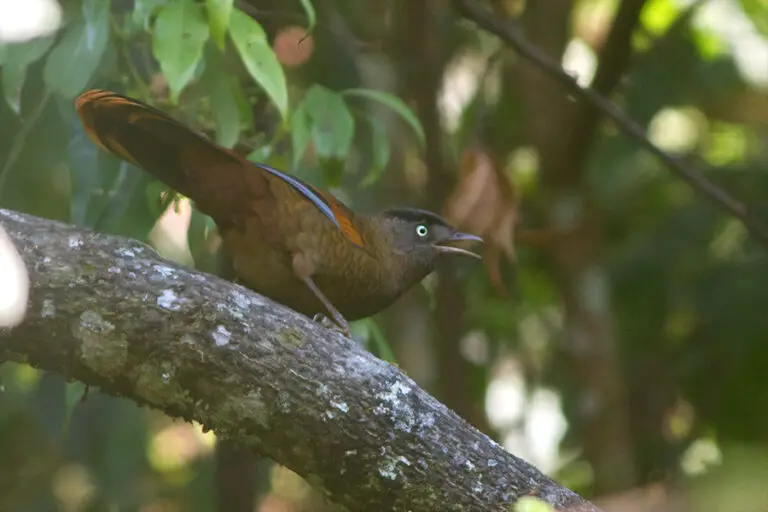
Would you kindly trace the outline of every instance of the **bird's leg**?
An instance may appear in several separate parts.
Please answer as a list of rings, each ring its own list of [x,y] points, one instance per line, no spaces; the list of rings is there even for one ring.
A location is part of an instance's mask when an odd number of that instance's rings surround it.
[[[313,265],[307,256],[299,253],[294,255],[292,262],[294,272],[298,278],[302,280],[307,286],[323,304],[332,317],[339,329],[346,337],[350,337],[349,324],[343,316],[333,305],[322,292],[313,280],[311,276],[314,270]],[[314,316],[313,321],[318,321],[318,315]]]
[[[302,280],[313,292],[323,304],[332,317],[334,322],[337,324],[341,331],[345,336],[350,337],[349,325],[345,318],[341,314],[331,303],[313,281],[311,277],[305,277],[299,276]],[[316,315],[312,320],[323,322],[318,317],[324,315]]]
[[[318,323],[328,329],[337,331],[349,337],[349,333],[344,331],[343,327],[342,327],[333,320],[324,314],[320,313],[316,313],[313,317],[313,321]]]

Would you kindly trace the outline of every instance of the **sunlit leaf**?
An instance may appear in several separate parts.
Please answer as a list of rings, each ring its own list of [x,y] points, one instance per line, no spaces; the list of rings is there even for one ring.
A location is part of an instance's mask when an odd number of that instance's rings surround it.
[[[306,14],[308,19],[308,23],[307,32],[311,32],[314,28],[316,24],[316,13],[313,5],[311,0],[300,0],[302,7]]]
[[[342,159],[348,157],[354,133],[354,119],[343,99],[340,95],[322,86],[314,85],[308,91],[303,101],[303,105],[308,116],[311,120],[311,132],[315,150],[320,157]]]
[[[251,77],[261,86],[280,112],[283,119],[288,119],[288,97],[286,79],[283,69],[267,39],[266,34],[260,24],[242,11],[235,9],[231,15],[229,26],[229,33],[242,60]]]
[[[44,72],[44,79],[49,88],[54,92],[65,98],[71,99],[84,90],[97,69],[109,41],[109,26],[110,4],[109,0],[98,3],[92,0],[84,4],[83,14],[85,18],[77,20],[68,27],[64,36],[47,57]]]
[[[678,16],[681,9],[679,5],[671,0],[649,0],[645,5],[641,13],[641,22],[645,29],[652,34],[657,36],[663,34],[672,24]]]
[[[720,35],[705,29],[700,29],[693,31],[692,37],[703,61],[712,61],[725,55],[729,50],[728,44]]]
[[[26,75],[27,67],[45,54],[55,40],[55,36],[45,36],[20,43],[4,45],[5,55],[1,75],[5,100],[13,111],[18,114],[20,110],[19,97]]]
[[[180,93],[193,77],[197,66],[202,58],[204,45],[209,36],[209,28],[202,11],[202,7],[194,3],[194,0],[177,0],[162,8],[157,17],[153,34],[153,52],[169,84],[172,100],[177,102]]]
[[[753,24],[754,26],[763,36],[768,37],[768,2],[765,0],[740,0],[742,8]]]
[[[552,506],[540,499],[529,496],[524,496],[516,503],[510,507],[510,512],[553,512]]]
[[[360,97],[379,102],[393,110],[398,114],[409,124],[416,134],[421,146],[425,147],[425,136],[423,128],[418,118],[408,106],[398,97],[388,93],[381,91],[369,89],[346,89],[341,94],[345,96],[353,96]]]
[[[216,44],[220,49],[224,49],[229,22],[233,7],[234,0],[206,0],[206,7],[208,14],[208,19],[212,38]]]

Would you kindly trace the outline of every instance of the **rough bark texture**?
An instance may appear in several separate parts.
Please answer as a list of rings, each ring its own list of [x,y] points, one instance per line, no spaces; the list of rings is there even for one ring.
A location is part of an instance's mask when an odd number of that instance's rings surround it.
[[[421,389],[394,366],[377,359],[351,341],[274,302],[219,278],[179,267],[159,257],[150,247],[124,238],[102,235],[49,220],[0,209],[0,220],[26,263],[32,285],[26,319],[17,328],[0,330],[0,359],[27,363],[100,388],[108,394],[126,397],[174,416],[198,421],[224,438],[233,438],[299,473],[329,497],[353,510],[432,511],[502,511],[522,495],[538,496],[559,509],[586,511],[599,510],[484,436]]]

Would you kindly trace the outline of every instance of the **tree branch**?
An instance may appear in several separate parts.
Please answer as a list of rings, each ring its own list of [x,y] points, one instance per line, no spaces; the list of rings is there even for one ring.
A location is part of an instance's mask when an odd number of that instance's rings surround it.
[[[476,0],[452,0],[459,13],[483,29],[495,35],[514,49],[520,56],[533,63],[543,72],[562,85],[577,98],[584,101],[593,108],[598,110],[613,121],[619,129],[656,157],[676,174],[714,203],[739,219],[753,236],[764,245],[768,245],[768,227],[760,220],[752,216],[746,206],[732,197],[727,192],[704,176],[698,169],[667,153],[650,141],[646,136],[644,130],[611,101],[591,88],[583,88],[556,62],[527,40],[517,23],[512,20],[503,20],[493,13],[479,5]]]
[[[646,0],[624,0],[619,6],[606,38],[600,48],[598,56],[598,63],[591,86],[595,92],[605,97],[609,97],[619,83],[621,78],[625,73],[632,57],[632,37],[639,22],[641,13]],[[580,103],[578,112],[569,146],[571,153],[567,157],[574,168],[582,170],[586,168],[584,164],[593,139],[598,131],[598,123],[600,119],[600,110],[593,108],[588,103]]]
[[[628,0],[620,3],[607,36],[600,48],[598,55],[598,65],[591,86],[594,91],[605,96],[610,95],[619,82],[627,67],[632,55],[632,48],[631,39],[639,22],[640,16],[647,0]],[[592,109],[593,115],[597,115],[599,111]]]
[[[221,279],[178,266],[157,256],[150,247],[124,238],[103,235],[48,220],[0,209],[0,220],[25,263],[32,285],[25,321],[11,329],[0,329],[0,359],[21,362],[96,386],[111,395],[122,396],[187,420],[196,420],[223,438],[231,438],[299,473],[333,500],[353,510],[409,510],[502,511],[522,495],[538,496],[559,509],[596,512],[596,507],[564,488],[483,435],[421,389],[393,365],[381,361],[351,341],[290,310],[244,288]]]

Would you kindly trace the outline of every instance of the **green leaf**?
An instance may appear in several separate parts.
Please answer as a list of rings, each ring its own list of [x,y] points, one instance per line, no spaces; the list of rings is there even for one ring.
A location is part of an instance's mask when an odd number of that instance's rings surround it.
[[[67,30],[64,36],[47,57],[44,72],[44,80],[50,90],[67,99],[72,99],[84,90],[96,71],[109,41],[109,26],[110,2],[97,2],[93,0],[85,3],[83,11],[84,17],[75,21]]]
[[[195,268],[210,273],[217,273],[217,268],[218,256],[211,243],[211,237],[216,229],[215,223],[211,217],[202,213],[193,207],[191,214],[190,221],[187,232],[187,239],[190,252],[195,264]]]
[[[3,44],[0,44],[0,66],[2,66],[4,62],[7,52],[7,45]]]
[[[341,95],[360,97],[379,102],[390,108],[400,115],[412,128],[415,132],[422,147],[426,145],[424,131],[418,118],[404,102],[396,96],[385,92],[376,90],[355,88],[342,91]]]
[[[387,165],[391,155],[389,142],[386,130],[376,119],[371,119],[372,145],[373,163],[372,168],[361,184],[364,188],[377,182]]]
[[[143,30],[148,31],[150,27],[150,19],[158,9],[166,5],[168,0],[134,0],[134,9],[132,15],[132,20],[135,25],[142,28]]]
[[[235,9],[232,13],[229,26],[229,33],[242,60],[250,75],[264,90],[279,111],[284,120],[288,118],[288,97],[286,79],[283,69],[268,41],[265,33],[261,25],[239,9]]]
[[[517,500],[519,501],[509,508],[513,512],[553,512],[553,507],[546,502],[538,498],[530,496],[525,496]]]
[[[61,437],[62,441],[67,440],[69,436],[72,414],[74,410],[83,398],[87,388],[85,384],[77,382],[66,383],[65,396],[65,408],[61,431]]]
[[[740,0],[743,11],[749,17],[755,28],[757,30],[764,36],[768,37],[768,3],[764,0]]]
[[[148,208],[150,212],[156,219],[163,215],[170,205],[177,197],[179,194],[160,181],[154,180],[146,185],[145,194]]]
[[[18,114],[20,110],[19,98],[25,79],[28,66],[43,56],[55,40],[55,36],[46,36],[19,43],[5,45],[5,56],[1,74],[5,100],[12,110]]]
[[[248,154],[246,158],[250,161],[258,163],[262,163],[267,161],[271,156],[274,148],[270,145],[264,145],[253,150]]]
[[[214,41],[219,48],[223,50],[225,45],[225,40],[231,14],[233,7],[234,0],[206,0],[206,7],[208,14],[208,18],[211,34]]]
[[[291,118],[291,135],[293,155],[293,167],[297,168],[301,160],[312,135],[312,120],[306,106],[305,102],[302,102],[295,110]]]
[[[320,85],[314,85],[309,90],[304,99],[303,104],[307,114],[311,120],[312,124],[311,132],[316,151],[320,157],[345,159],[349,153],[354,133],[354,119],[342,97],[338,94]]]
[[[157,17],[153,33],[153,54],[158,61],[170,87],[172,101],[177,103],[180,93],[193,77],[196,69],[202,58],[204,46],[209,37],[209,28],[204,17],[201,6],[194,3],[194,0],[177,0],[162,8]]]
[[[671,27],[681,10],[681,6],[672,0],[649,0],[641,11],[640,20],[643,26],[651,35],[658,36],[666,32]]]
[[[84,0],[82,7],[83,16],[86,22],[90,27],[100,23],[105,14],[109,17],[111,0],[104,1],[102,0]]]
[[[90,140],[81,123],[75,122],[75,133],[68,146],[71,191],[70,202],[70,222],[78,226],[93,227],[92,221],[94,220],[92,204],[95,202],[97,194],[105,192],[105,177],[99,164],[99,150]]]
[[[139,168],[110,155],[105,157],[102,153],[102,173],[105,166],[111,166],[115,161],[117,172],[109,193],[109,198],[94,225],[94,229],[98,231],[116,234],[143,241],[147,240],[157,221],[160,201],[157,197],[147,200],[147,189],[154,183],[158,183],[150,175]]]
[[[353,336],[358,335],[364,337],[373,344],[371,352],[378,357],[388,362],[397,364],[395,356],[387,340],[385,335],[376,323],[371,317],[353,322],[350,326]]]
[[[316,13],[313,5],[311,0],[300,0],[302,6],[307,16],[308,20],[308,29],[307,27],[308,32],[312,32],[312,31],[316,25]]]
[[[106,195],[106,200],[93,224],[93,228],[97,231],[115,233],[120,231],[121,223],[135,225],[140,223],[140,215],[131,215],[128,211],[129,206],[137,207],[132,201],[134,197],[142,179],[149,179],[149,175],[125,161],[111,155],[106,156],[102,152],[98,162],[99,167],[98,171],[102,173],[110,173],[115,176]]]
[[[203,76],[203,84],[211,99],[211,106],[216,125],[216,140],[220,145],[230,148],[234,146],[240,136],[241,128],[240,110],[237,97],[244,95],[239,82],[235,77],[228,73],[220,59],[220,54],[213,49],[206,53],[206,67]]]

